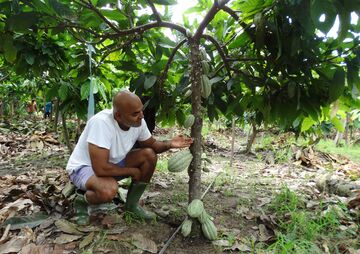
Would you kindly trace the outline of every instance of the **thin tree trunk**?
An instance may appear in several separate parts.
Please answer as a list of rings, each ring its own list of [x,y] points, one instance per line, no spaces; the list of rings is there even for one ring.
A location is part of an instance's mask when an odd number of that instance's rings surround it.
[[[57,130],[59,115],[59,100],[58,98],[55,102],[54,109],[55,109],[55,113],[54,126],[54,131],[56,134]]]
[[[349,143],[349,131],[350,117],[350,113],[346,112],[346,118],[345,127],[345,131],[344,135],[345,143],[347,146]]]
[[[62,123],[64,139],[67,146],[70,152],[71,153],[73,149],[71,144],[70,141],[67,127],[66,122],[66,117],[64,112],[62,115]]]
[[[232,133],[231,148],[230,166],[231,167],[232,167],[234,155],[234,148],[235,132],[235,119],[233,116],[232,121]]]
[[[256,129],[256,124],[253,120],[251,124],[252,126],[252,132],[249,138],[248,139],[246,148],[245,152],[246,154],[251,152],[251,149],[254,142],[257,134],[258,132],[257,127]]]
[[[193,144],[190,148],[193,155],[193,159],[190,166],[188,170],[189,178],[189,203],[194,199],[200,198],[201,194],[201,165],[202,143],[202,137],[201,133],[203,122],[201,111],[201,76],[202,74],[199,43],[189,42],[190,46],[190,50],[191,72],[190,76],[191,80],[191,85],[192,93],[191,97],[192,105],[192,113],[195,117],[195,122],[191,129],[191,135],[194,140]]]

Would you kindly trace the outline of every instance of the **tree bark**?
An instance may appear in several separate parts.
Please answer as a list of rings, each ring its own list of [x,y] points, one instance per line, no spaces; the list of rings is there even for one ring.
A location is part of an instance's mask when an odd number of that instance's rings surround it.
[[[235,132],[235,117],[233,117],[232,120],[232,133],[231,148],[231,154],[230,163],[230,167],[232,167],[234,155],[234,148]]]
[[[56,99],[54,106],[55,112],[54,127],[54,131],[56,134],[57,130],[59,115],[59,99]]]
[[[202,73],[199,43],[195,43],[194,41],[190,41],[190,51],[191,71],[190,78],[192,93],[191,97],[192,105],[192,113],[195,117],[195,122],[191,129],[191,135],[194,140],[193,144],[190,148],[193,155],[193,159],[188,170],[189,178],[189,203],[194,199],[200,198],[201,194],[201,166],[202,144],[202,137],[201,133],[203,122],[201,111],[201,77]]]
[[[349,143],[349,131],[350,117],[350,113],[348,112],[346,112],[346,116],[345,131],[344,136],[345,144],[348,145]]]
[[[66,122],[66,117],[64,112],[62,115],[62,123],[64,139],[67,147],[68,147],[70,153],[71,153],[73,149],[71,144],[70,141],[67,127]]]
[[[248,139],[246,148],[245,153],[247,154],[251,152],[251,149],[254,142],[257,134],[258,132],[257,127],[256,129],[256,124],[253,120],[251,124],[252,126],[252,130],[251,134]]]

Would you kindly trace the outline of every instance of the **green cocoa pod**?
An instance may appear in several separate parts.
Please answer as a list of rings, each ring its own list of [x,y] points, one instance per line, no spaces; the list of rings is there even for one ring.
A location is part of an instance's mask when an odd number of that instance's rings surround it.
[[[184,127],[186,128],[190,128],[194,123],[195,122],[195,118],[194,115],[190,114],[191,115],[188,115],[184,123]]]
[[[202,231],[205,237],[210,240],[212,241],[217,239],[217,229],[215,225],[211,219],[208,219],[204,221],[205,222],[201,224]]]
[[[199,199],[194,199],[188,206],[187,211],[189,216],[195,218],[199,217],[204,210],[203,202]]]
[[[171,172],[180,172],[188,168],[192,160],[193,156],[188,148],[187,150],[182,150],[174,154],[168,161],[168,170]]]
[[[209,78],[208,79],[207,75],[202,75],[201,79],[202,91],[201,89],[202,95],[202,97],[205,98],[209,97],[209,96],[211,93],[211,84]]]
[[[207,60],[207,54],[205,50],[204,49],[200,49],[201,59],[202,60]]]
[[[213,220],[213,218],[204,210],[206,209],[204,209],[198,218],[198,221],[199,219],[200,223],[204,223],[208,220]]]
[[[181,231],[182,235],[185,237],[187,237],[191,232],[192,225],[192,221],[188,219],[182,224]]]
[[[203,73],[206,75],[209,75],[210,70],[210,66],[209,66],[208,62],[203,60],[204,61],[201,61]]]
[[[190,95],[191,97],[192,91],[191,89],[190,89],[186,91],[184,95],[185,98],[189,97]]]

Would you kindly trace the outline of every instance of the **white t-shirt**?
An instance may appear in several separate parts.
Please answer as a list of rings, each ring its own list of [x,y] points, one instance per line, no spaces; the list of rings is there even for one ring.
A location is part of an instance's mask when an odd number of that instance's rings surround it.
[[[88,143],[90,143],[100,147],[108,149],[110,153],[109,156],[109,162],[116,164],[123,160],[131,149],[137,140],[140,141],[144,141],[150,138],[151,134],[147,127],[145,120],[143,118],[140,127],[131,127],[126,131],[122,130],[114,118],[112,109],[105,109],[92,117],[86,125],[84,130],[79,139],[77,144],[68,161],[66,169],[69,174],[83,166],[91,166],[91,162],[88,147]]]

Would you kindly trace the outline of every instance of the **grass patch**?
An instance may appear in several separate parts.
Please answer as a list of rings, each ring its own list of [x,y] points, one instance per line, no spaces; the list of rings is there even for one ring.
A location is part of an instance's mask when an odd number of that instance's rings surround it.
[[[333,154],[336,154],[344,156],[355,162],[360,163],[360,146],[347,146],[345,145],[336,147],[333,141],[331,140],[321,140],[316,146],[317,149],[321,151]]]
[[[342,205],[332,206],[328,206],[326,210],[320,202],[318,208],[314,211],[306,210],[305,202],[294,192],[284,186],[281,190],[275,197],[273,201],[268,207],[270,211],[276,215],[278,226],[276,233],[276,239],[268,248],[271,252],[276,253],[323,253],[321,244],[323,239],[328,239],[330,252],[338,254],[342,239],[348,239],[353,237],[350,231],[345,231],[340,229],[341,223],[345,221],[342,215],[347,213],[346,207]]]

